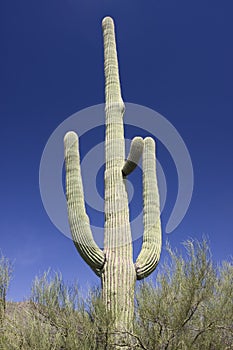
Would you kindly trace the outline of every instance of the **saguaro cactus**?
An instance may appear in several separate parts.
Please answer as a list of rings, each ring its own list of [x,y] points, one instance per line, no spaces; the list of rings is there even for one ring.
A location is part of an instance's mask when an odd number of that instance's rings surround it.
[[[156,267],[159,260],[161,248],[161,235],[159,199],[156,176],[155,147],[154,139],[148,137],[143,140],[141,137],[135,137],[132,141],[129,156],[125,162],[125,148],[123,122],[124,104],[121,94],[113,19],[106,17],[102,23],[104,42],[104,60],[106,105],[105,109],[106,121],[105,159],[106,163],[105,174],[105,208],[104,247],[102,251],[95,243],[92,235],[88,217],[85,210],[85,206],[80,166],[78,146],[78,136],[72,131],[67,133],[64,140],[65,148],[66,178],[66,194],[67,198],[69,223],[74,243],[78,251],[86,262],[101,279],[102,285],[102,296],[107,309],[113,317],[115,334],[124,333],[124,336],[132,333],[134,308],[134,293],[136,279],[140,280],[149,275]],[[132,255],[132,241],[129,217],[128,200],[124,179],[131,173],[143,154],[143,197],[144,233],[141,251],[134,264]],[[127,348],[121,337],[116,336],[112,348],[116,349]]]

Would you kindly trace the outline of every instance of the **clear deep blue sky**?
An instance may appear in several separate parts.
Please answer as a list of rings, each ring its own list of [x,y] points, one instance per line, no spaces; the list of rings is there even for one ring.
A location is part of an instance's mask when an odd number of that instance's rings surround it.
[[[183,221],[171,235],[163,234],[163,241],[169,240],[173,248],[180,248],[182,241],[191,237],[200,239],[204,233],[209,237],[214,260],[218,261],[229,258],[232,253],[233,241],[232,227],[233,221],[233,165],[232,160],[233,138],[233,48],[232,43],[233,23],[232,19],[233,5],[232,0],[198,0],[194,1],[180,0],[132,1],[48,0],[32,1],[0,0],[1,50],[0,58],[1,76],[0,84],[1,114],[1,128],[0,149],[1,155],[0,250],[15,263],[14,276],[10,289],[9,298],[20,301],[29,295],[31,282],[35,275],[49,268],[62,271],[65,281],[77,279],[82,287],[97,284],[98,280],[81,259],[70,240],[63,235],[53,226],[42,205],[39,188],[39,164],[44,147],[52,131],[70,115],[84,108],[104,102],[103,46],[101,24],[102,18],[108,14],[115,19],[123,96],[125,101],[143,105],[158,111],[172,123],[181,135],[190,153],[193,165],[195,182],[191,205]],[[168,197],[162,218],[164,226],[174,205],[177,188],[177,177],[174,165],[162,146],[158,145],[158,157],[165,170],[168,183]],[[135,249],[140,249],[137,241]]]

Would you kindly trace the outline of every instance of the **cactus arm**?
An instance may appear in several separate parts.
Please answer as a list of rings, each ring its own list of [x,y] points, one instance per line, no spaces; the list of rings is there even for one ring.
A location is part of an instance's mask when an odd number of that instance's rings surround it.
[[[144,202],[143,206],[144,218],[143,217],[144,225],[144,232],[142,248],[140,253],[136,261],[135,266],[138,281],[148,276],[152,272],[153,272],[157,265],[160,257],[161,249],[161,228],[160,219],[159,196],[156,177],[155,145],[154,141],[151,137],[144,138],[143,165],[143,196]]]
[[[98,276],[103,267],[105,259],[103,251],[98,247],[94,241],[91,231],[89,220],[85,210],[85,207],[82,182],[80,166],[80,160],[78,146],[78,136],[73,132],[68,132],[65,136],[64,140],[65,152],[66,176],[66,191],[68,210],[68,217],[73,241],[79,253],[86,262],[94,271]]]
[[[124,177],[128,176],[136,167],[138,164],[142,154],[143,150],[143,145],[144,143],[142,138],[140,137],[136,137],[131,141],[130,151],[127,159],[122,170],[122,173]]]

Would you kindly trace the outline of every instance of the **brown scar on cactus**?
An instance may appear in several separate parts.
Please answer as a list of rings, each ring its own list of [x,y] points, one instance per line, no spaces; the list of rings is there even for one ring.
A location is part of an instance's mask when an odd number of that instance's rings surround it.
[[[136,136],[132,141],[128,157],[125,161],[125,145],[123,119],[125,108],[121,93],[114,25],[112,17],[105,17],[102,22],[104,49],[105,95],[105,122],[106,126],[105,135],[105,214],[104,237],[104,250],[100,249],[94,241],[88,216],[86,213],[80,164],[78,137],[75,132],[68,132],[64,139],[66,174],[66,192],[69,223],[72,236],[75,246],[84,260],[101,279],[102,291],[102,297],[106,307],[113,319],[114,346],[109,345],[108,349],[131,349],[130,336],[133,330],[134,304],[134,295],[136,279],[140,280],[152,273],[158,264],[161,250],[161,233],[159,197],[156,174],[155,141],[149,137],[143,139]],[[129,216],[128,197],[124,182],[124,178],[134,170],[142,156],[143,188],[143,217],[144,231],[141,251],[134,264],[133,259],[133,252],[132,239]],[[130,345],[122,345],[122,339]]]

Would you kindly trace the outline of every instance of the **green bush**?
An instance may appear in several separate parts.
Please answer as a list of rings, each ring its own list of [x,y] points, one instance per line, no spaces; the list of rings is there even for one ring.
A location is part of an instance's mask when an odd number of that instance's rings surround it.
[[[136,340],[134,349],[159,350],[185,350],[191,349],[228,350],[232,349],[233,339],[233,265],[229,262],[224,262],[219,266],[214,266],[208,246],[206,242],[193,242],[189,241],[184,244],[188,253],[185,257],[173,251],[168,246],[169,258],[160,268],[155,282],[143,282],[138,287],[135,300],[134,334],[130,334]],[[0,350],[87,350],[98,350],[107,349],[111,320],[104,307],[99,289],[94,289],[90,291],[88,296],[85,300],[80,293],[77,283],[69,284],[64,283],[61,274],[48,271],[40,277],[36,277],[32,285],[30,300],[23,303],[8,303],[1,328],[0,345]],[[6,270],[6,266],[10,266],[8,260],[2,258],[0,270],[3,277],[6,271],[12,272],[10,268]],[[10,278],[9,277],[4,285],[8,287]]]
[[[161,267],[160,272],[157,277],[156,284],[148,283],[142,284],[139,289],[136,297],[137,307],[135,328],[146,349],[157,349],[161,350],[166,349],[170,350],[179,349],[204,349],[223,350],[232,349],[233,343],[233,266],[229,262],[225,262],[216,269],[213,265],[210,252],[205,241],[201,243],[189,241],[185,243],[188,255],[185,259],[167,247],[170,254],[170,262]]]
[[[4,326],[3,325],[3,321],[5,317],[6,307],[6,297],[12,275],[13,268],[12,267],[12,263],[7,258],[3,256],[1,252],[0,253],[0,327]]]

